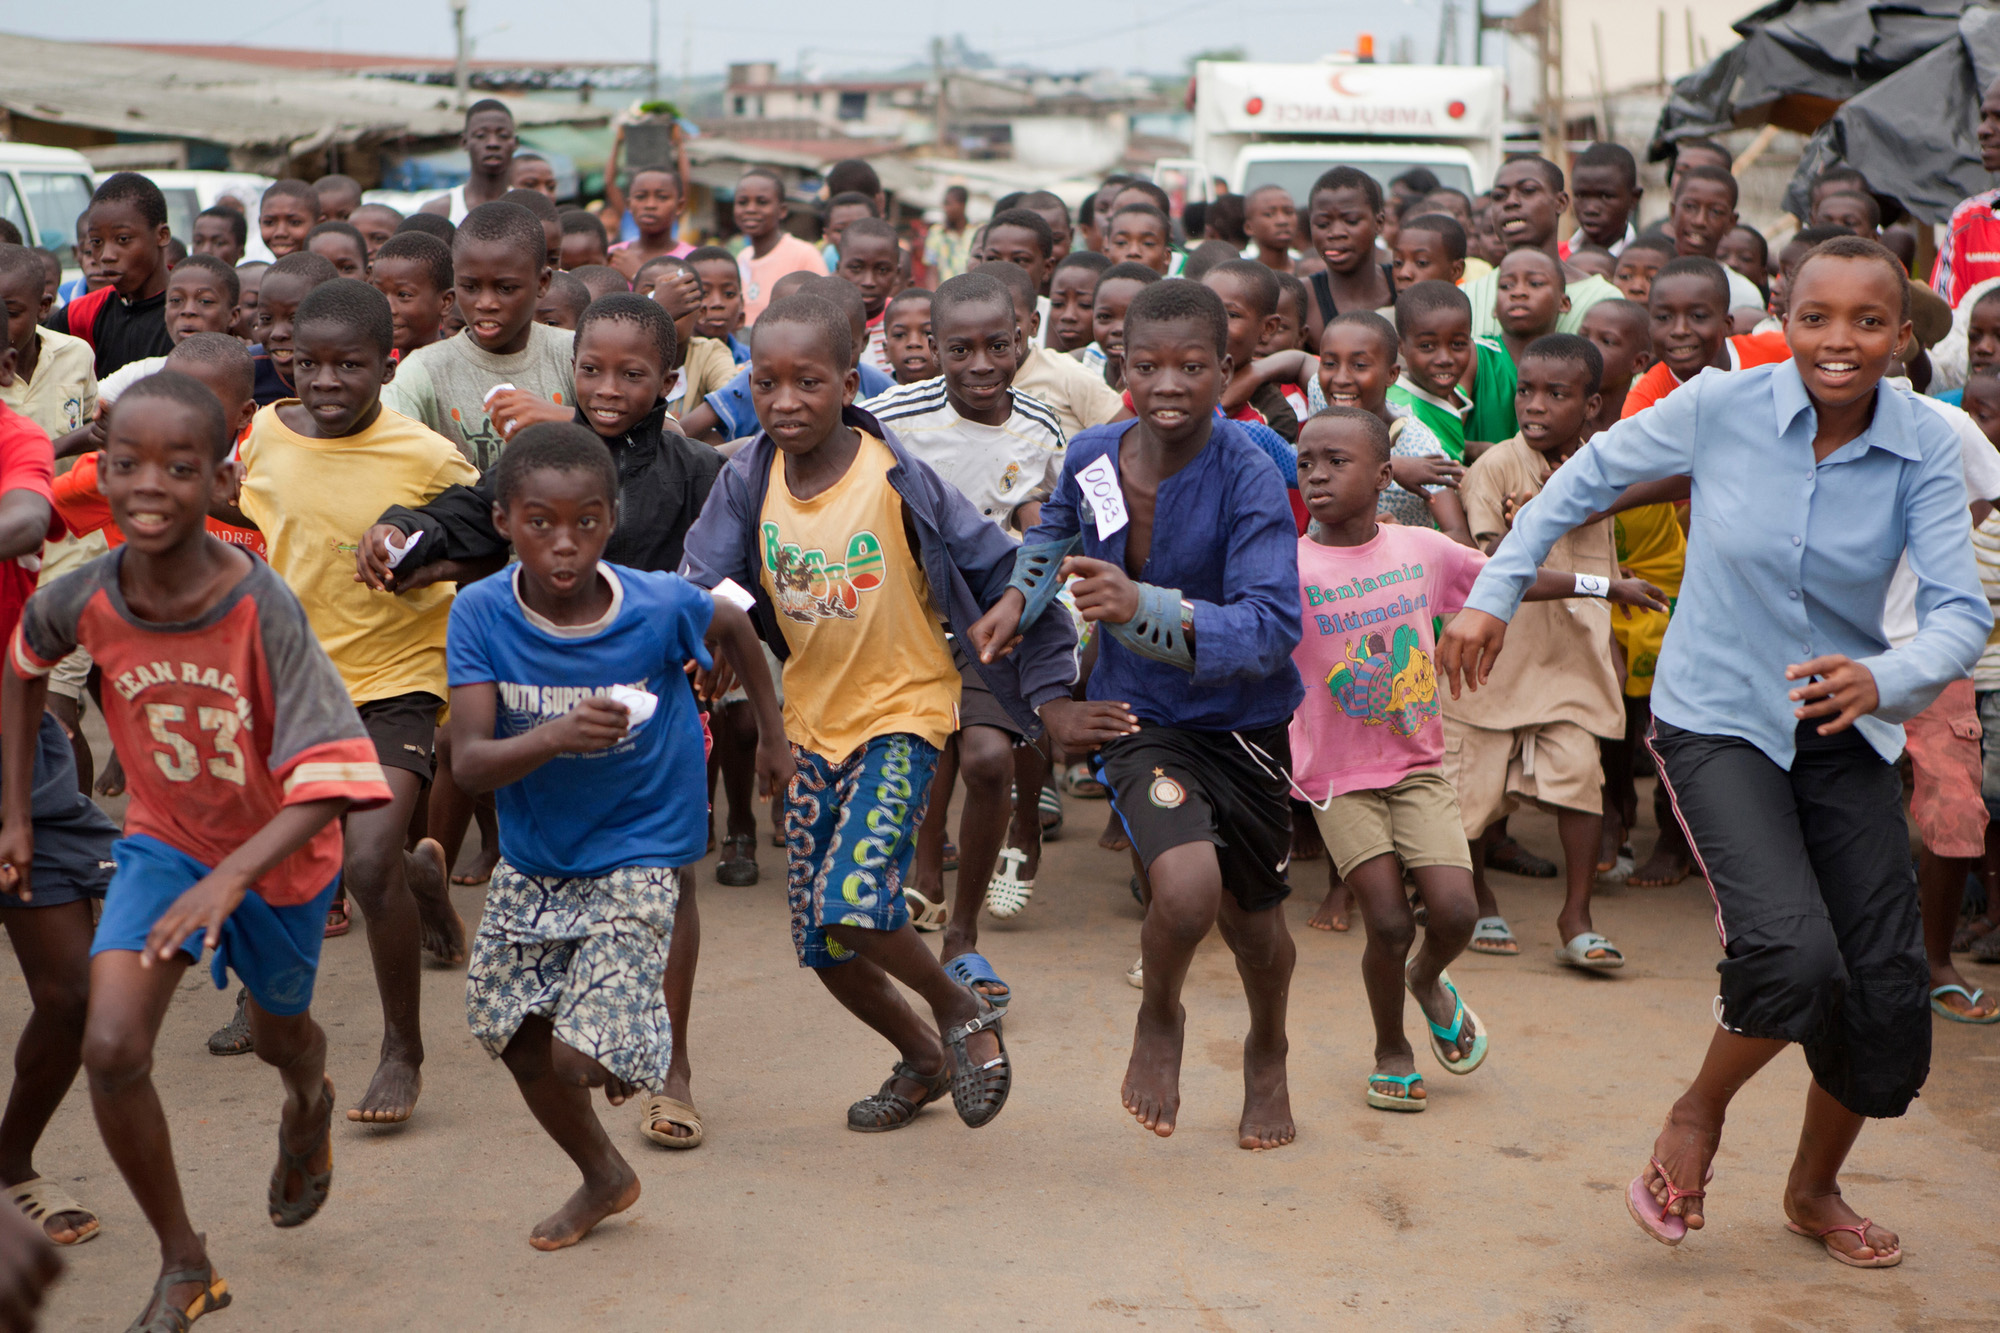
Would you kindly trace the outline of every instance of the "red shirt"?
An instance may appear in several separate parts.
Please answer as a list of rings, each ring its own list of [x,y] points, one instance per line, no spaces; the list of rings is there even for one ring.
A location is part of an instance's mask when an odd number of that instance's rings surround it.
[[[52,443],[46,433],[30,419],[0,404],[0,492],[23,490],[52,501],[53,461]],[[26,603],[36,590],[39,550],[30,556],[0,563],[0,631],[11,635]],[[64,531],[61,519],[52,512],[49,539],[61,538]]]
[[[1937,252],[1930,284],[1952,307],[1957,307],[1971,287],[1983,280],[2000,275],[2000,215],[1996,215],[1996,206],[2000,206],[2000,189],[1968,197],[1954,209]]]
[[[1766,333],[1735,336],[1726,341],[1732,371],[1791,359],[1791,352],[1781,330]],[[1668,395],[1682,383],[1664,361],[1658,361],[1630,385],[1621,416],[1628,418],[1650,407]]]
[[[99,488],[99,454],[94,452],[81,456],[70,471],[54,480],[52,497],[58,514],[71,533],[81,536],[104,529],[109,547],[117,548],[125,539],[113,520],[109,504]],[[244,547],[263,559],[269,559],[262,533],[255,529],[239,527],[211,517],[206,520],[207,531],[226,542]]]
[[[372,743],[296,597],[262,560],[205,614],[184,624],[162,625],[135,619],[119,588],[120,549],[54,581],[31,601],[12,635],[11,664],[24,677],[44,676],[77,645],[87,647],[103,672],[102,706],[112,742],[125,761],[129,798],[126,832],[154,837],[212,867],[238,848],[286,806],[343,796],[360,809],[388,803],[391,796]],[[268,903],[282,907],[309,901],[332,882],[342,865],[342,828],[335,820],[253,886]]]

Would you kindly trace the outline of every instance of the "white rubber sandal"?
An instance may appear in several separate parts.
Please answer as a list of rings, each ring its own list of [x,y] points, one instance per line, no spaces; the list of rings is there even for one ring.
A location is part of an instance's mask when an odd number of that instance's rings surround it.
[[[1625,957],[1609,939],[1597,932],[1584,932],[1572,938],[1556,950],[1557,961],[1588,971],[1607,971],[1621,969],[1625,964]],[[1599,958],[1589,957],[1591,950],[1599,950],[1607,956]]]
[[[944,929],[948,919],[948,905],[942,901],[933,902],[915,888],[906,886],[902,891],[906,906],[911,914],[911,924],[920,933],[937,933]]]
[[[1021,878],[1018,871],[1028,858],[1024,849],[1008,846],[999,850],[998,857],[1001,867],[994,875],[987,886],[984,902],[986,913],[997,920],[1013,919],[1026,907],[1032,895],[1035,881]]]

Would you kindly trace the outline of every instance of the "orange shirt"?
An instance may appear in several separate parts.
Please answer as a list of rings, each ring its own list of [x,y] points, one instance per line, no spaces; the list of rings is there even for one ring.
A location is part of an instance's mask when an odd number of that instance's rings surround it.
[[[99,489],[99,453],[93,452],[80,456],[70,471],[53,479],[53,502],[57,513],[72,534],[82,536],[103,529],[109,546],[115,548],[123,543],[124,537],[113,521],[110,506]],[[211,517],[205,521],[209,532],[226,542],[244,547],[263,559],[269,559],[262,534],[255,529],[239,527]]]
[[[1791,352],[1781,330],[1730,337],[1725,344],[1733,371],[1790,359]],[[1679,387],[1681,383],[1664,361],[1658,361],[1630,385],[1621,416],[1628,418],[1650,407]]]

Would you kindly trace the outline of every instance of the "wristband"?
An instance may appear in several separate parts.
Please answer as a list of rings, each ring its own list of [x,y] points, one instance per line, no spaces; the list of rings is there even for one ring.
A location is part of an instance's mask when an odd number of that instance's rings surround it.
[[[1061,588],[1059,572],[1063,560],[1081,548],[1081,536],[1073,536],[1067,540],[1025,545],[1018,549],[1013,573],[1006,586],[1021,591],[1026,602],[1016,632],[1027,632],[1054,600]]]
[[[1180,591],[1144,583],[1138,583],[1139,609],[1130,621],[1121,624],[1105,623],[1109,635],[1134,653],[1178,667],[1192,674],[1195,664],[1189,641],[1189,631],[1192,625],[1192,607],[1182,599]]]
[[[1580,596],[1599,598],[1608,598],[1612,580],[1604,577],[1579,573],[1574,575],[1575,583],[1575,593]]]

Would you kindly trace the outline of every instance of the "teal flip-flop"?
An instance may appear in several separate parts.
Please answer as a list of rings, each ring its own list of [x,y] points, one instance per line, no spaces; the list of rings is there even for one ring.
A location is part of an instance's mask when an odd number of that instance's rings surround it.
[[[1414,1098],[1410,1093],[1414,1086],[1421,1083],[1421,1074],[1397,1075],[1376,1073],[1369,1076],[1366,1096],[1368,1105],[1377,1109],[1399,1112],[1421,1112],[1427,1109],[1427,1099]],[[1404,1090],[1403,1094],[1397,1095],[1377,1092],[1374,1085],[1378,1083],[1389,1083],[1401,1086]]]
[[[1419,1000],[1418,1008],[1430,1031],[1432,1052],[1447,1071],[1459,1075],[1469,1074],[1478,1068],[1488,1053],[1488,1036],[1477,1015],[1465,1003],[1446,973],[1440,972],[1439,981],[1453,997],[1455,1005],[1453,1020],[1449,1028],[1431,1021]],[[1471,1051],[1462,1059],[1456,1058],[1458,1040],[1468,1024],[1475,1038]],[[1416,997],[1406,969],[1406,988]]]
[[[1969,1007],[1977,1007],[1986,996],[1986,992],[1981,988],[1969,989],[1963,985],[1947,984],[1930,990],[1930,1006],[1934,1013],[1948,1020],[1965,1024],[1986,1025],[2000,1022],[2000,1009],[1984,1017],[1974,1017],[1953,1010],[1942,1002],[1939,997],[1948,994],[1955,994],[1963,997]]]

